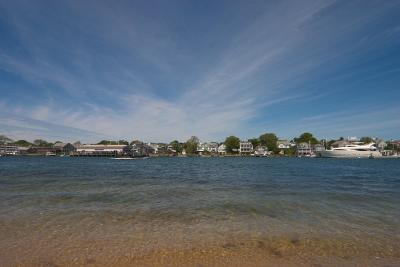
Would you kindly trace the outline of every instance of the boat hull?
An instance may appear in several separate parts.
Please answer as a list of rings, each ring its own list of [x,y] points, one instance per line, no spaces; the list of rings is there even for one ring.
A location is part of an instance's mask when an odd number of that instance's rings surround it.
[[[325,151],[321,151],[320,153],[321,157],[332,158],[375,158],[382,157],[381,153],[377,151],[361,151],[341,150],[327,150]]]

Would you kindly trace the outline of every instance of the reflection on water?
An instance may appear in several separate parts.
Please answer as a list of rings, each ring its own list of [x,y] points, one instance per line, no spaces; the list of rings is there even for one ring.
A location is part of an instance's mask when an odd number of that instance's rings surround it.
[[[0,266],[133,266],[269,266],[297,266],[301,264],[319,266],[395,266],[400,264],[400,172],[397,160],[279,159],[256,158],[165,158],[131,161],[113,161],[109,159],[73,158],[20,158],[0,158]]]

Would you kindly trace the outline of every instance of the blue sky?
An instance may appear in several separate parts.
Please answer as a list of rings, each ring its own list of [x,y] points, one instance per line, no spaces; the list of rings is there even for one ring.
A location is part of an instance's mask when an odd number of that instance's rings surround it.
[[[305,131],[310,131],[319,138],[337,138],[341,136],[375,136],[390,139],[400,136],[400,1],[394,1],[160,1],[15,1],[0,0],[0,134],[31,140],[39,137],[56,140],[93,142],[103,138],[154,141],[185,140],[194,134],[204,141],[221,141],[231,133],[244,139],[258,136],[265,132],[275,132],[282,138],[292,138]]]

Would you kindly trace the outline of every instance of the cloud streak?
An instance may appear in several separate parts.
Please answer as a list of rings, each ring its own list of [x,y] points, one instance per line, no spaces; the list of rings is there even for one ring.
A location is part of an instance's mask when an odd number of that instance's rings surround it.
[[[0,112],[3,116],[2,129],[21,137],[41,134],[52,139],[62,136],[57,132],[65,126],[72,138],[79,137],[83,131],[89,142],[102,136],[153,141],[184,140],[194,134],[205,140],[222,140],[226,135],[237,134],[244,138],[256,136],[265,131],[276,129],[281,136],[292,137],[304,130],[313,131],[326,135],[344,135],[334,127],[339,123],[343,132],[362,134],[372,132],[378,135],[392,136],[399,132],[398,122],[391,109],[395,104],[391,97],[400,95],[394,89],[400,80],[396,78],[396,61],[385,59],[388,54],[400,41],[399,22],[394,16],[400,9],[396,2],[378,3],[327,1],[258,3],[244,11],[240,4],[212,5],[199,20],[190,14],[191,4],[173,3],[168,7],[157,1],[150,17],[149,4],[124,2],[111,6],[107,2],[85,3],[71,2],[62,7],[48,6],[43,3],[33,6],[29,3],[2,4],[1,22],[10,44],[0,44],[0,83],[4,99],[0,103]],[[364,126],[366,114],[350,116],[341,121],[339,116],[366,109],[362,103],[372,103],[373,83],[387,88],[381,100],[383,121],[369,127]],[[16,122],[29,121],[29,127],[25,129]],[[344,92],[348,100],[337,101]],[[3,118],[13,115],[20,119],[8,120]],[[225,22],[217,20],[226,12]],[[284,126],[282,122],[290,122],[290,126]],[[363,89],[367,94],[359,96]],[[42,125],[37,130],[35,124]]]

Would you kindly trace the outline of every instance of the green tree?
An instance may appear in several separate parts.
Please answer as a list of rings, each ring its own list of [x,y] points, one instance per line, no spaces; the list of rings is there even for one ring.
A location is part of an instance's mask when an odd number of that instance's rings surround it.
[[[317,144],[319,143],[317,139],[313,136],[313,134],[306,132],[302,134],[298,137],[300,138],[295,138],[295,142],[298,143],[307,142],[305,143]]]
[[[13,143],[16,145],[22,147],[27,147],[32,145],[31,143],[25,140],[18,140]]]
[[[327,140],[326,147],[328,149],[330,149],[333,143],[337,141],[334,140],[329,140],[328,142]]]
[[[129,142],[125,140],[120,140],[117,142],[121,145],[129,145]]]
[[[183,147],[181,143],[179,141],[175,140],[170,143],[170,144],[173,150],[175,150],[177,153],[181,153],[183,149]]]
[[[33,143],[35,146],[44,147],[48,147],[53,145],[53,144],[44,140],[40,139],[36,139],[36,141],[35,139]]]
[[[233,150],[239,149],[240,143],[240,139],[234,136],[230,136],[226,138],[224,143],[226,147],[226,152],[228,153],[232,153],[235,151]]]
[[[250,138],[252,139],[248,139],[248,142],[252,143],[254,149],[258,146],[260,145],[260,140],[257,138]]]
[[[199,139],[195,136],[193,136],[187,140],[185,144],[186,153],[190,155],[198,153],[197,152],[197,148],[199,143]]]
[[[289,149],[285,149],[284,151],[284,155],[289,156],[294,156],[296,152],[295,148],[291,147]]]
[[[373,139],[370,137],[361,137],[360,140],[360,142],[363,142],[364,144],[368,144],[373,142]]]
[[[278,150],[277,145],[278,137],[273,133],[266,133],[261,135],[260,134],[259,141],[260,139],[260,144],[267,147],[269,151],[272,151],[277,152]]]
[[[103,145],[113,145],[117,143],[115,141],[107,140],[103,140],[99,142],[96,144]]]

